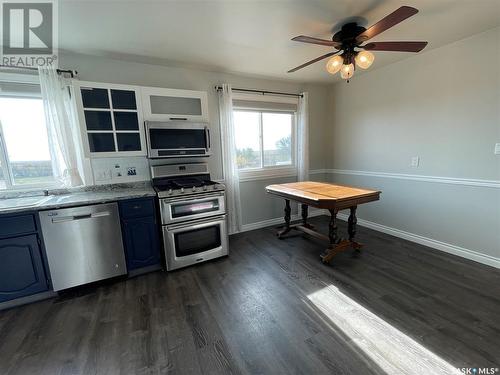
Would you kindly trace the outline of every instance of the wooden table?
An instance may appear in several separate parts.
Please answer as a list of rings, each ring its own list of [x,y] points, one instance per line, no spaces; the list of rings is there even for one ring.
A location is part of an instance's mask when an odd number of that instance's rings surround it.
[[[266,187],[266,191],[271,194],[279,196],[285,199],[285,225],[284,229],[278,232],[278,237],[281,238],[293,229],[301,231],[305,233],[329,242],[329,246],[321,256],[323,262],[329,263],[335,255],[351,247],[356,251],[360,250],[362,244],[354,241],[357,221],[356,216],[357,205],[379,200],[381,192],[373,190],[344,186],[319,182],[305,181],[300,182],[270,185]],[[328,209],[331,215],[329,226],[329,234],[327,236],[314,230],[314,227],[307,222],[309,205],[321,209]],[[348,239],[342,239],[338,236],[336,217],[339,210],[350,209],[350,214],[348,220]],[[302,223],[291,225],[291,212],[290,201],[292,200],[301,203]]]

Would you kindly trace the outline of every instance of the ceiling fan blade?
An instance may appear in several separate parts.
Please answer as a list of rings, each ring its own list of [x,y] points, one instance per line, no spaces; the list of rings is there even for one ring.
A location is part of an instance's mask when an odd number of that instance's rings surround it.
[[[368,40],[392,27],[397,24],[419,12],[416,8],[406,6],[402,6],[357,36],[356,39],[357,42],[362,42]]]
[[[287,73],[291,73],[303,68],[314,63],[324,59],[333,55],[337,54],[339,51],[335,52],[331,52],[314,59],[307,62],[288,71]]]
[[[397,42],[372,42],[360,47],[366,50],[381,51],[389,51],[412,52],[419,52],[425,48],[428,42],[416,41],[399,41]]]
[[[293,38],[290,40],[301,42],[315,44],[327,46],[331,46],[336,48],[341,46],[341,43],[335,42],[331,40],[328,40],[311,37],[302,35]]]

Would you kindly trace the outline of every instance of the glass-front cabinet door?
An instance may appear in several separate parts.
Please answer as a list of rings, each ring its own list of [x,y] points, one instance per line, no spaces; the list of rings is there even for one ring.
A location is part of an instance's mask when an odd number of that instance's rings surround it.
[[[138,88],[134,86],[109,84],[104,83],[84,82],[79,81],[74,84],[74,90],[82,136],[88,156],[100,157],[105,156],[144,156],[146,152],[141,103]]]
[[[145,120],[156,121],[181,121],[179,120],[209,122],[207,95],[205,91],[184,90],[148,87],[141,87],[141,94],[144,107],[144,114]]]

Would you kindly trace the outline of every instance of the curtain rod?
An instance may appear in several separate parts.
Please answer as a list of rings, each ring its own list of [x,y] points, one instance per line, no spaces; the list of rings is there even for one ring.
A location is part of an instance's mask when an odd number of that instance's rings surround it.
[[[25,67],[6,65],[0,64],[0,69],[17,69],[34,71],[38,71],[38,68],[32,67]],[[56,69],[56,70],[58,74],[62,74],[66,73],[71,75],[71,78],[74,78],[75,75],[79,73],[78,72],[74,70],[62,69]]]
[[[248,89],[236,88],[232,88],[233,91],[248,92],[255,93],[259,93],[263,95],[268,94],[280,95],[287,96],[299,97],[303,97],[303,95],[302,94],[298,94],[279,92],[272,91],[258,90]],[[215,89],[218,91],[222,90],[222,86],[215,86]]]

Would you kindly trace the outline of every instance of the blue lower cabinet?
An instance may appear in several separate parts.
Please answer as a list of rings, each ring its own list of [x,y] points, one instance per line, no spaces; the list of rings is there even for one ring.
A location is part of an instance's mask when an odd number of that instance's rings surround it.
[[[37,234],[33,234],[12,238],[0,239],[0,302],[2,302],[30,295],[48,290],[48,286],[41,255],[41,251]]]
[[[150,266],[161,264],[160,249],[159,230],[157,224],[154,208],[154,201],[152,197],[151,199],[133,200],[120,202],[120,213],[122,220],[122,228],[128,271]],[[148,216],[134,217],[136,212]]]

